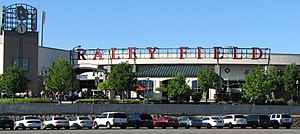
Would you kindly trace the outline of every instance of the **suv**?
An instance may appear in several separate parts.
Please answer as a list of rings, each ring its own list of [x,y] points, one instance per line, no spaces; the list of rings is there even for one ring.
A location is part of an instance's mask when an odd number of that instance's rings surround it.
[[[127,114],[128,120],[128,125],[126,126],[130,127],[134,127],[135,129],[139,129],[141,127],[148,127],[148,129],[152,129],[154,128],[153,123],[153,119],[151,115],[149,114],[129,114],[128,116]]]
[[[95,130],[96,129],[98,129],[100,125],[101,126],[106,126],[107,129],[111,129],[113,125],[114,126],[118,126],[122,129],[125,129],[128,123],[126,114],[123,112],[105,112],[103,113],[99,116],[95,118],[93,122]]]
[[[43,126],[42,128],[44,129],[49,128],[53,129],[55,128],[59,129],[63,127],[66,129],[67,129],[71,128],[69,126],[69,121],[64,117],[50,116],[52,117],[50,117],[45,121],[43,122]]]
[[[0,129],[1,127],[4,131],[6,128],[10,128],[10,130],[13,130],[14,128],[14,122],[10,117],[6,116],[0,116]]]
[[[247,124],[246,118],[242,115],[236,114],[230,114],[232,115],[227,115],[223,117],[224,125],[230,127],[228,128],[232,128],[236,126],[237,127],[246,128]]]
[[[270,115],[271,125],[272,125],[274,129],[278,129],[280,127],[286,127],[287,129],[291,129],[290,128],[292,124],[292,119],[291,115],[287,114],[272,114]]]
[[[15,122],[15,128],[16,130],[20,128],[22,128],[24,131],[27,127],[28,128],[32,129],[35,128],[39,130],[41,126],[41,120],[39,118],[32,116],[22,116],[19,120]]]
[[[271,127],[270,119],[268,115],[249,115],[247,119],[247,124],[248,124],[247,126],[251,127],[255,129],[255,128],[260,127],[267,129],[270,125]]]

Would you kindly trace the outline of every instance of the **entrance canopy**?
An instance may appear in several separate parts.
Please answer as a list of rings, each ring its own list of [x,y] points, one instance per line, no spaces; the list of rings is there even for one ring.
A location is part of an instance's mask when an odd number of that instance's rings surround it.
[[[136,90],[138,91],[143,92],[146,90],[142,85],[137,83],[136,86],[137,86]]]

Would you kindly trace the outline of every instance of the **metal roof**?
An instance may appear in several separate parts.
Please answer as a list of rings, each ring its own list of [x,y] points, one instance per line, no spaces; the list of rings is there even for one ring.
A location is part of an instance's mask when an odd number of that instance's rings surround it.
[[[189,77],[197,77],[200,70],[201,69],[199,65],[158,65],[144,70],[142,70],[137,72],[136,75],[138,77],[172,77],[174,76],[178,73],[182,73],[184,76]]]

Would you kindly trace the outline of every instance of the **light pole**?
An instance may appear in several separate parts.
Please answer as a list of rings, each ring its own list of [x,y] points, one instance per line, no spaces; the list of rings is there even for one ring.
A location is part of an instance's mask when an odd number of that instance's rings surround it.
[[[299,98],[299,80],[297,78],[296,83],[297,95],[297,99],[299,100],[298,96]]]
[[[72,66],[71,64],[72,68],[72,73],[71,75],[72,77],[71,76],[72,80],[71,79],[72,88],[71,89],[73,95],[74,84],[74,53],[76,48],[80,48],[81,46],[82,45],[78,45],[74,47],[73,48],[70,54],[70,63],[72,60]],[[73,104],[73,98],[74,98],[72,94],[71,102],[72,101]]]
[[[148,99],[149,95],[148,97],[149,84],[149,77],[147,77],[147,96],[146,101],[148,104]]]

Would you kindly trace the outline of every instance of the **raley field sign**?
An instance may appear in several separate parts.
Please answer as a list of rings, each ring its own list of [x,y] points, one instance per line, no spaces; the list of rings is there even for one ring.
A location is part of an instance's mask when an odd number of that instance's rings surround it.
[[[240,48],[236,47],[228,48],[217,47],[209,48],[204,48],[200,47],[194,48],[185,47],[175,48],[165,48],[149,47],[145,48],[127,47],[129,48],[116,49],[118,48],[104,49],[77,49],[77,60],[103,60],[108,58],[112,60],[127,59],[172,59],[193,59],[191,58],[198,59],[237,59],[235,60],[248,59],[256,60],[263,59],[270,59],[270,50],[272,49],[266,48],[260,48],[256,47],[248,48]]]

